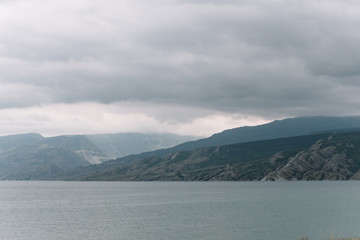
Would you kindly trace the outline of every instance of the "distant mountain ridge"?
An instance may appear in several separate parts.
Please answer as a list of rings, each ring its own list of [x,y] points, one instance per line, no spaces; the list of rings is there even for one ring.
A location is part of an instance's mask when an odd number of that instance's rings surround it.
[[[254,127],[244,127],[227,130],[221,133],[216,134],[208,138],[184,143],[168,149],[164,149],[140,154],[132,155],[98,165],[80,169],[73,172],[67,176],[71,179],[85,179],[136,180],[209,180],[209,178],[196,178],[196,174],[186,178],[182,175],[172,176],[174,178],[166,178],[159,173],[163,171],[160,166],[161,164],[171,172],[167,163],[171,158],[178,159],[178,156],[187,156],[191,154],[192,158],[179,160],[181,166],[185,168],[189,167],[184,162],[199,161],[208,156],[199,154],[199,152],[210,152],[214,149],[219,149],[227,147],[231,145],[244,144],[254,151],[249,155],[254,155],[257,151],[263,155],[262,148],[266,149],[278,139],[282,139],[285,150],[292,144],[292,142],[307,136],[315,141],[307,141],[305,146],[309,147],[322,137],[341,132],[353,132],[360,127],[360,117],[355,117],[308,117],[285,119]],[[283,156],[278,148],[279,152],[274,152],[275,156],[267,156],[272,158],[276,163],[280,159],[285,159],[291,155]],[[223,178],[224,180],[255,180],[251,178]],[[242,152],[233,153],[235,158],[245,158]],[[260,138],[264,140],[249,142],[251,140]],[[205,169],[200,168],[194,168],[201,172]],[[266,159],[262,159],[261,162],[267,164]],[[252,158],[248,158],[250,166],[251,164]],[[266,176],[263,174],[258,175],[262,178]],[[304,150],[298,147],[297,151]],[[225,161],[226,165],[232,163]],[[320,134],[310,134],[320,132]],[[289,137],[286,135],[296,135]],[[201,166],[205,168],[206,164]],[[267,169],[272,171],[276,169]],[[154,169],[155,166],[160,168]],[[272,140],[266,138],[274,138]],[[145,164],[150,162],[150,165]],[[297,136],[302,134],[304,136]],[[136,176],[135,172],[138,172]]]
[[[100,134],[86,135],[88,139],[92,142],[108,156],[113,159],[126,156],[131,154],[135,154],[152,151],[160,149],[168,148],[179,144],[185,142],[197,139],[197,137],[191,136],[184,136],[167,133],[122,133],[118,134]]]
[[[168,147],[190,139],[194,139],[196,137],[186,136],[179,136],[172,134],[122,134],[124,133],[105,135],[73,135],[50,137],[45,138],[39,134],[29,133],[31,134],[24,134],[5,136],[0,137],[0,179],[13,179],[20,180],[41,179],[73,169],[77,167],[101,163],[115,158],[124,156],[124,154],[138,153],[143,151],[154,150],[154,147]],[[105,138],[108,137],[108,141],[106,141],[106,148],[102,145],[99,137]],[[119,151],[109,153],[108,149],[116,149]],[[131,139],[127,140],[128,135],[132,135]],[[143,144],[136,145],[137,141]],[[132,148],[126,149],[131,144]],[[145,142],[144,138],[148,139]]]
[[[131,162],[111,161],[98,165],[93,165],[70,172],[65,176],[59,178],[65,180],[87,180],[134,181],[199,181],[222,180],[258,180],[263,178],[266,172],[270,172],[280,166],[285,165],[286,157],[289,157],[301,150],[309,147],[315,142],[323,137],[327,137],[328,133],[327,134],[313,135],[271,140],[267,140],[201,148],[174,152],[163,157],[148,157]],[[274,167],[270,167],[268,158],[276,158]]]
[[[32,180],[37,179],[83,179],[90,180],[94,179],[103,180],[115,179],[148,180],[163,180],[164,169],[169,173],[174,173],[175,169],[180,169],[181,174],[167,180],[219,180],[219,177],[208,178],[215,172],[224,180],[239,180],[265,178],[263,179],[275,180],[279,172],[279,178],[286,176],[285,172],[289,173],[291,168],[295,175],[295,167],[287,167],[277,173],[279,167],[285,167],[284,163],[291,157],[302,163],[311,165],[314,158],[308,158],[300,154],[301,158],[294,158],[294,154],[307,149],[319,140],[334,134],[353,132],[360,128],[360,116],[352,117],[303,117],[286,119],[252,127],[242,127],[228,130],[215,134],[208,138],[191,141],[176,145],[176,141],[181,142],[188,138],[169,134],[125,134],[62,136],[45,138],[38,134],[28,134],[0,137],[0,179]],[[247,166],[234,165],[239,158],[246,162]],[[241,177],[237,176],[248,171],[255,173],[257,177],[246,174]],[[224,165],[231,174],[236,177],[229,177],[223,171]],[[262,163],[266,167],[270,163],[277,168],[262,168]],[[209,171],[207,177],[197,174]],[[225,162],[221,166],[216,165],[220,160]],[[263,173],[256,172],[260,169],[267,169]],[[177,146],[166,148],[166,146],[172,144]],[[115,156],[120,156],[115,160],[110,159]],[[206,159],[210,159],[213,163],[209,164]],[[252,158],[258,155],[262,158]],[[176,161],[175,166],[171,161]],[[255,166],[256,169],[248,170]],[[123,169],[127,169],[125,175]],[[237,146],[234,150],[233,145]]]
[[[321,116],[317,117],[303,117],[289,118],[281,120],[276,120],[266,124],[255,126],[248,126],[231,129],[212,135],[211,137],[181,144],[174,148],[178,150],[187,150],[195,148],[231,144],[245,142],[270,139],[298,136],[321,132],[326,132],[332,130],[343,130],[350,129],[348,130],[360,129],[360,116],[336,117],[328,117]]]
[[[40,141],[44,139],[44,137],[39,134],[35,133],[28,133],[26,134],[22,134],[5,136],[1,136],[0,139],[0,152],[6,150],[23,146],[26,146],[35,144]]]
[[[347,132],[337,134],[327,133],[257,141],[212,147],[200,148],[193,150],[175,152],[164,157],[149,157],[127,164],[114,164],[114,161],[104,163],[104,166],[100,165],[88,167],[86,171],[72,171],[62,178],[66,180],[127,181],[213,181],[217,180],[226,181],[299,180],[360,180],[360,132]]]
[[[360,116],[334,117],[303,117],[289,118],[281,120],[276,120],[266,124],[255,126],[248,126],[225,130],[225,131],[215,134],[207,138],[185,142],[170,148],[152,151],[125,157],[119,161],[129,162],[148,157],[163,157],[173,152],[191,150],[198,148],[217,146],[262,140],[299,136],[325,132],[339,132],[354,131],[360,128]]]

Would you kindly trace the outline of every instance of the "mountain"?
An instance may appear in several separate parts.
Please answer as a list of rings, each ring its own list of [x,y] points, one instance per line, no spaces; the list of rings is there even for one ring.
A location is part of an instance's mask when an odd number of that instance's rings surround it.
[[[154,149],[158,147],[175,145],[186,139],[195,139],[192,137],[185,137],[168,134],[128,134],[78,135],[60,136],[45,138],[38,134],[23,134],[19,135],[15,135],[0,137],[0,180],[10,179],[17,180],[44,179],[56,174],[60,174],[78,167],[101,163],[117,157],[123,156],[124,153],[135,153]]]
[[[0,139],[0,152],[19,147],[33,145],[39,142],[45,138],[39,134],[33,133],[29,133],[27,134],[22,134],[6,136],[1,136]]]
[[[354,131],[360,128],[360,116],[352,116],[350,117],[302,117],[279,120],[267,124],[251,127],[243,127],[226,130],[220,133],[215,134],[208,138],[187,142],[167,149],[163,149],[131,155],[112,161],[106,162],[97,166],[91,166],[77,170],[77,172],[72,175],[76,177],[94,174],[96,172],[105,172],[110,169],[114,169],[126,165],[130,165],[134,162],[138,163],[145,159],[158,159],[159,161],[176,152],[191,151],[200,148],[216,147],[225,145],[234,144],[258,140],[282,138],[292,136],[297,136],[318,133],[333,133]],[[309,142],[308,144],[313,144],[313,142]]]
[[[287,179],[291,169],[296,172],[295,167],[288,166],[280,171],[281,163],[290,157],[295,157],[289,153],[304,151],[316,142],[306,141],[301,145],[292,145],[292,141],[299,142],[304,140],[290,140],[299,135],[319,136],[323,134],[344,133],[360,129],[360,117],[354,117],[305,117],[285,119],[253,127],[242,127],[223,131],[208,138],[177,144],[193,137],[181,137],[169,134],[138,134],[134,133],[64,136],[45,138],[38,134],[28,134],[0,137],[0,179],[51,179],[56,176],[60,179],[70,178],[75,179],[121,179],[117,177],[94,177],[98,172],[115,176],[113,170],[119,171],[128,179],[162,179],[160,165],[175,167],[167,172],[172,173],[181,166],[193,170],[187,175],[183,172],[185,168],[180,168],[182,172],[177,178],[167,178],[171,180],[193,180],[218,179],[239,180],[264,178],[271,180],[277,177]],[[218,161],[222,160],[229,170],[238,173],[239,169],[231,169],[235,166],[246,172],[249,166],[257,166],[253,178],[249,175],[241,177],[234,173],[232,178],[223,173],[214,178],[211,174],[207,177],[199,175],[210,167],[211,171],[223,171],[221,167],[217,166],[216,170],[207,161],[199,160],[207,158]],[[226,158],[227,154],[216,155],[216,149],[222,149],[226,146],[230,147],[227,150],[234,159]],[[281,145],[283,149],[277,148],[275,142],[281,140],[270,140],[272,139],[283,139]],[[238,146],[240,152],[233,151],[231,145],[246,144]],[[176,159],[180,165],[176,165],[171,164],[171,159]],[[267,168],[260,167],[269,165],[268,158],[275,159]],[[305,155],[296,161],[303,162]],[[233,163],[237,159],[242,159],[240,163]],[[188,159],[181,159],[185,156],[192,156]],[[213,151],[211,157],[205,155]],[[315,137],[305,137],[305,139],[313,139]],[[123,169],[127,169],[126,174],[123,173]],[[194,168],[199,173],[195,175]],[[172,145],[177,145],[173,147],[165,148]],[[248,165],[240,165],[244,162]],[[202,163],[197,165],[191,163]],[[109,160],[120,157],[116,160]],[[134,173],[138,171],[138,176]]]
[[[38,141],[31,141],[25,144],[29,137],[22,138],[16,135],[16,139],[21,140],[22,144],[13,144],[14,148],[7,148],[0,153],[0,179],[24,180],[39,179],[73,169],[77,167],[89,165],[94,157],[92,156],[104,156],[102,153],[96,150],[96,146],[89,141],[86,137],[80,136],[64,136],[48,138],[39,138]],[[86,151],[91,152],[91,157],[86,157]],[[13,139],[13,136],[6,137],[7,138]]]
[[[290,157],[285,165],[274,170],[266,175],[263,179],[268,180],[337,180],[360,179],[360,132],[353,132],[333,135],[319,140],[309,148]]]
[[[115,134],[105,134],[87,135],[87,138],[109,157],[113,159],[123,157],[128,155],[135,154],[152,151],[159,149],[163,149],[172,147],[185,142],[193,140],[198,138],[191,136],[183,136],[172,134],[166,133],[162,134],[156,133],[119,133]]]
[[[221,180],[243,181],[262,180],[337,180],[360,179],[360,132],[336,133],[338,134],[327,133],[259,141],[203,148],[199,148],[195,150],[175,152],[164,157],[150,157],[130,163],[126,163],[119,161],[112,161],[99,165],[95,165],[69,172],[61,178],[68,180],[111,180],[134,181],[198,181]]]
[[[67,136],[59,136],[55,137],[47,138],[40,142],[40,146],[49,146],[58,148],[75,153],[77,154],[80,159],[88,164],[98,164],[112,159],[104,153],[98,146],[88,139],[88,137],[84,135],[69,135]]]
[[[314,133],[326,132],[335,130],[338,131],[348,131],[356,129],[360,129],[360,116],[338,117],[303,117],[289,118],[281,120],[277,120],[263,125],[242,127],[226,130],[220,133],[215,134],[208,138],[198,140],[181,144],[169,150],[189,150],[202,147],[216,146],[230,144],[253,141],[288,137],[306,135]]]
[[[146,152],[139,154],[135,154],[120,158],[117,160],[126,163],[138,160],[151,157],[164,157],[174,152],[191,150],[199,148],[232,144],[254,141],[289,137],[294,136],[299,136],[317,133],[328,132],[341,132],[354,131],[360,128],[360,116],[351,116],[347,117],[305,117],[289,118],[281,120],[277,120],[263,125],[241,127],[227,130],[213,135],[207,138],[186,142],[169,148]]]

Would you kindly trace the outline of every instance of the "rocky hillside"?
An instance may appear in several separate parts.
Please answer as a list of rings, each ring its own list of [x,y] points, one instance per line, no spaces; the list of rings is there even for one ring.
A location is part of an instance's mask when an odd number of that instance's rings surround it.
[[[356,172],[357,168],[357,144],[355,140],[341,149],[342,143],[339,138],[340,134],[336,134],[332,137],[337,144],[332,144],[328,138],[329,134],[354,131],[360,128],[360,117],[301,117],[281,120],[262,125],[251,127],[242,127],[223,131],[208,138],[188,142],[168,148],[168,147],[193,138],[166,134],[143,134],[131,133],[94,135],[62,136],[45,138],[38,134],[28,134],[0,137],[0,179],[15,179],[19,180],[36,179],[114,180],[254,180],[311,179],[350,179],[357,178]],[[319,134],[299,137],[292,136],[306,135],[312,133]],[[122,157],[113,161],[107,161],[118,157]],[[153,151],[158,148],[167,148]]]
[[[339,134],[328,137],[328,138],[319,140],[308,149],[301,151],[295,155],[290,157],[284,166],[280,167],[268,174],[262,179],[267,180],[337,180],[360,179],[360,132],[355,133]]]
[[[135,153],[152,149],[157,146],[170,146],[188,138],[173,135],[149,134],[133,134],[85,135],[75,135],[51,137],[45,138],[38,134],[23,134],[19,135],[13,135],[0,137],[0,180],[27,180],[46,179],[56,174],[60,174],[78,167],[101,163],[117,157],[124,156],[122,149],[126,149],[126,153]],[[109,149],[117,149],[117,151],[109,151]],[[130,144],[133,147],[127,148]],[[106,147],[102,146],[106,142]],[[153,142],[149,141],[150,138]]]
[[[245,142],[280,138],[296,136],[300,136],[324,132],[335,131],[337,132],[346,131],[360,130],[360,116],[334,117],[318,116],[320,117],[301,117],[289,118],[281,120],[277,120],[266,124],[255,126],[249,126],[230,129],[215,134],[210,137],[189,142],[184,143],[167,150],[167,154],[175,151],[190,150],[197,148],[240,143]]]
[[[62,137],[44,138],[38,141],[31,141],[21,145],[17,144],[13,147],[4,149],[0,153],[0,180],[22,180],[41,179],[76,168],[77,167],[89,165],[91,160],[96,156],[98,158],[105,157],[87,138],[80,136],[60,136]],[[85,152],[91,153],[91,157],[85,155]],[[17,139],[21,139],[19,136]]]
[[[289,118],[281,120],[277,120],[266,124],[255,126],[248,126],[231,129],[229,129],[206,138],[185,142],[176,146],[136,155],[122,158],[122,161],[126,162],[130,162],[141,159],[151,157],[164,157],[169,154],[180,151],[185,151],[200,148],[224,145],[234,144],[246,142],[289,137],[306,135],[327,132],[344,132],[360,130],[360,116],[351,116],[347,117],[303,117]]]
[[[349,132],[351,133],[327,134],[320,134],[260,141],[221,146],[195,149],[191,151],[181,151],[170,154],[165,157],[152,157],[129,163],[112,161],[100,166],[92,166],[88,168],[73,172],[64,178],[70,180],[121,180],[148,181],[161,180],[172,181],[176,180],[189,181],[229,180],[234,181],[269,180],[335,180],[360,179],[360,132]]]

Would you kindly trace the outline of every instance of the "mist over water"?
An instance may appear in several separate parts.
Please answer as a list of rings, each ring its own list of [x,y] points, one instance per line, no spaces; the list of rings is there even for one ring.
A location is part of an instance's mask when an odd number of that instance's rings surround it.
[[[0,182],[0,239],[14,240],[27,239],[33,240],[72,239],[82,240],[89,239],[106,239],[110,240],[121,239],[226,239],[275,239],[279,240],[298,239],[305,235],[312,239],[323,239],[333,237],[348,237],[360,235],[358,224],[360,220],[360,182],[351,181],[349,182]]]

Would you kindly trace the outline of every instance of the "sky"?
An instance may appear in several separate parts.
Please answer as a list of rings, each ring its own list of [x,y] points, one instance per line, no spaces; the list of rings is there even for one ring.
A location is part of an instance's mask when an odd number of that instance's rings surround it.
[[[333,116],[360,115],[360,1],[307,0],[114,0],[0,0],[0,135],[36,132],[46,136],[60,135],[129,132],[168,132],[185,135],[207,136],[231,128],[265,123],[277,119],[299,116],[329,115]]]

